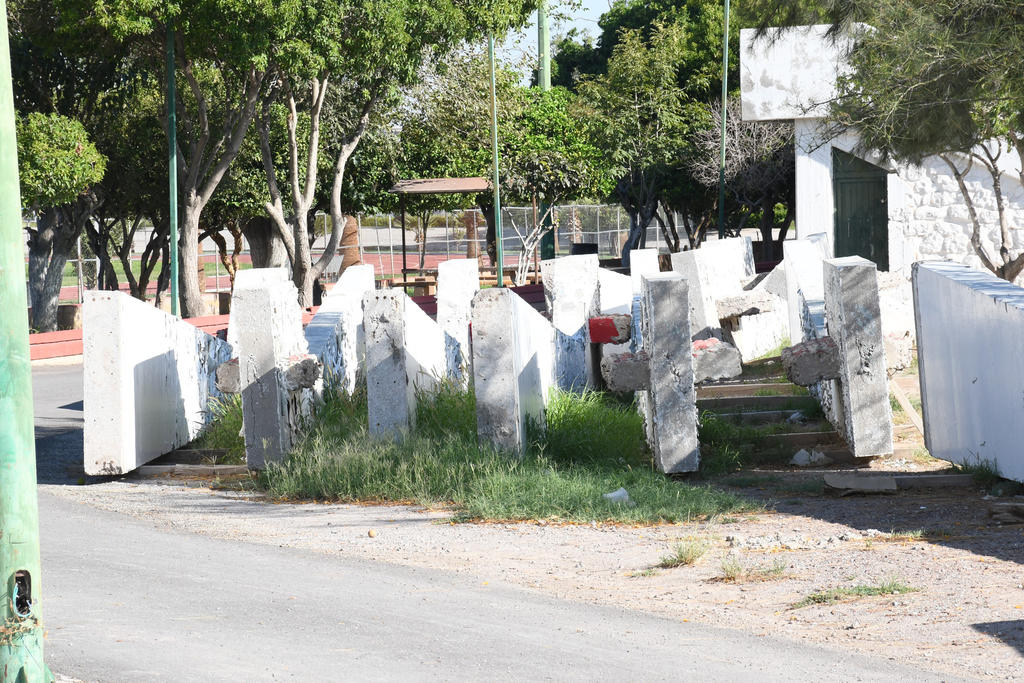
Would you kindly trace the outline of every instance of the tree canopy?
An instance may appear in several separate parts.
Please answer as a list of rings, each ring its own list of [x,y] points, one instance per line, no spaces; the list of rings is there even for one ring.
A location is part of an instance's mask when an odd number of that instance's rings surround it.
[[[43,114],[34,112],[17,118],[19,173],[23,203],[38,208],[49,208],[71,203],[84,191],[102,179],[106,168],[106,159],[89,139],[84,127],[80,122],[55,114]]]

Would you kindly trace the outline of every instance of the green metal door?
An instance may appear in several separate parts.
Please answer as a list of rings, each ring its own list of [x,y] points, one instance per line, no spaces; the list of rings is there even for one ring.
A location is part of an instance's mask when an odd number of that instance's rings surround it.
[[[889,267],[888,256],[888,216],[887,207],[886,170],[833,147],[834,239],[836,257],[858,255],[875,262],[880,270],[887,271]]]

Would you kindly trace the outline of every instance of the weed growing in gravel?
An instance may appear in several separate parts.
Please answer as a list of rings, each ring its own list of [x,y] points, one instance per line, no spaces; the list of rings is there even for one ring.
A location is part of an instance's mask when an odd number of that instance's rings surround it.
[[[996,462],[985,459],[975,456],[973,460],[966,459],[955,467],[961,472],[972,475],[975,482],[987,490],[999,482],[1002,478]]]
[[[477,443],[474,395],[444,383],[437,392],[422,396],[417,405],[417,430],[400,442],[374,438],[367,433],[365,398],[330,392],[310,433],[287,460],[260,473],[259,485],[275,498],[297,500],[401,502],[453,505],[457,518],[503,520],[546,519],[579,522],[595,520],[640,523],[680,522],[727,512],[750,510],[753,505],[737,496],[707,487],[676,483],[653,469],[643,434],[642,420],[633,406],[624,406],[597,393],[554,395],[548,407],[546,431],[534,433],[532,446],[519,458]],[[601,495],[625,487],[633,506],[606,500]]]
[[[655,569],[649,568],[647,569],[634,571],[628,574],[629,578],[635,578],[650,577],[658,575],[660,573]]]
[[[679,543],[675,545],[671,553],[662,557],[658,566],[662,568],[674,568],[682,566],[688,566],[693,564],[706,553],[707,549],[706,545],[702,543],[693,541],[683,543]]]
[[[851,587],[841,587],[811,594],[791,606],[791,609],[798,609],[816,604],[832,604],[850,598],[855,598],[871,596],[897,595],[920,591],[918,589],[896,580],[889,580],[876,585],[858,585]]]
[[[242,423],[242,412],[241,397],[238,393],[210,400],[208,410],[212,418],[210,423],[192,443],[193,447],[199,449],[222,449],[228,451],[227,455],[219,459],[218,464],[245,464],[244,440],[241,435]]]
[[[768,581],[783,578],[785,574],[786,564],[783,560],[778,559],[768,566],[747,566],[738,555],[731,553],[722,560],[721,566],[722,576],[717,580],[728,583],[733,583],[763,581]]]

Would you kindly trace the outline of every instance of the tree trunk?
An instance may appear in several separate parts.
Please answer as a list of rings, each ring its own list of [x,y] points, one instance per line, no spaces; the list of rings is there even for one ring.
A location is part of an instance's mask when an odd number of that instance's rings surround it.
[[[255,216],[244,222],[242,232],[248,244],[253,268],[290,267],[284,243],[269,217],[265,216]]]
[[[180,313],[183,318],[200,317],[203,313],[203,293],[205,289],[205,283],[200,283],[198,270],[199,266],[199,223],[203,204],[193,191],[184,203],[178,244],[179,256],[179,287]]]
[[[60,293],[63,283],[63,272],[72,248],[80,233],[81,224],[76,221],[71,206],[64,209],[53,209],[40,213],[37,224],[38,230],[30,241],[29,272],[29,289],[32,312],[30,326],[38,332],[57,331],[57,313]]]
[[[479,253],[479,246],[477,242],[477,215],[475,211],[463,211],[462,218],[465,229],[466,249],[466,259],[478,258]]]
[[[342,258],[341,268],[339,270],[339,274],[345,271],[348,267],[361,264],[359,245],[359,241],[360,237],[358,227],[358,222],[354,216],[349,215],[345,217],[345,223],[342,234],[340,247]]]
[[[479,207],[484,217],[486,224],[486,248],[491,265],[491,267],[497,267],[496,231],[494,206],[481,204]]]

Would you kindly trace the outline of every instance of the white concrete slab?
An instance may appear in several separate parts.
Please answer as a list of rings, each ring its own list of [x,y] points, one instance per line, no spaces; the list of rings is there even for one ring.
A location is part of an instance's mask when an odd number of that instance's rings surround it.
[[[348,267],[324,298],[316,314],[305,328],[305,336],[310,352],[319,358],[323,369],[324,384],[329,387],[333,386],[350,394],[354,392],[358,383],[364,379],[365,345],[362,304],[365,293],[373,290],[375,285],[373,265],[354,265]]]
[[[216,366],[232,357],[229,344],[122,292],[88,291],[85,295],[83,310],[84,433],[84,466],[87,474],[94,475],[127,473],[146,463],[191,441],[209,421],[208,400],[222,395],[213,384]]]
[[[1024,381],[1024,356],[1019,349],[1024,327],[1024,290],[987,273],[949,262],[928,262],[915,264],[913,277],[917,327],[918,353],[926,446],[933,457],[959,464],[985,462],[995,465],[1002,476],[1024,483],[1024,404],[1021,386]]]

